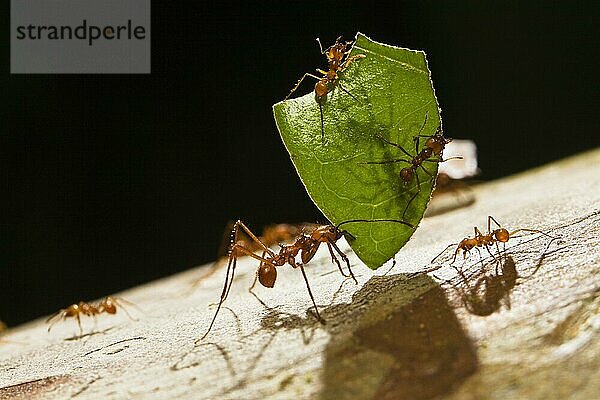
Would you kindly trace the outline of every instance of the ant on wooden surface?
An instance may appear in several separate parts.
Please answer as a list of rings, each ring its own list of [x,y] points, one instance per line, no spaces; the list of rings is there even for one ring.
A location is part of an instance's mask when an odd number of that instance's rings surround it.
[[[134,320],[124,307],[122,303],[125,303],[133,306],[133,303],[127,301],[121,298],[117,298],[109,296],[101,300],[98,304],[89,303],[81,301],[77,304],[73,304],[64,309],[60,310],[50,317],[45,321],[50,324],[48,328],[48,333],[56,322],[70,318],[75,318],[77,321],[81,336],[83,333],[80,317],[82,315],[95,318],[99,314],[105,313],[113,315],[117,313],[117,308],[121,307],[128,317],[132,320]]]
[[[284,223],[278,223],[265,226],[259,239],[261,243],[269,247],[292,242],[299,234],[309,227],[315,227],[317,224],[304,223],[295,225]],[[226,226],[222,241],[219,247],[217,259],[212,265],[206,273],[192,282],[191,287],[191,292],[205,279],[210,276],[220,268],[229,257],[229,250],[231,243],[231,233],[235,224],[231,220]],[[243,237],[238,237],[237,242],[248,250],[255,252],[262,250],[263,247],[246,235]],[[237,256],[243,256],[246,254],[240,254]]]
[[[260,242],[268,247],[293,242],[296,237],[302,233],[305,228],[312,225],[308,223],[298,224],[296,225],[284,223],[277,224],[272,224],[264,227],[261,235],[259,236]],[[221,247],[219,252],[221,256],[225,253],[224,258],[228,258],[228,248],[230,244],[231,235],[235,222],[230,222],[226,227]],[[262,250],[262,246],[258,245],[256,242],[246,235],[245,239],[238,237],[238,242],[249,250],[256,251]]]
[[[324,50],[319,38],[316,39],[319,45],[322,54],[326,56],[329,68],[328,72],[317,68],[316,72],[324,76],[321,77],[307,72],[303,75],[284,100],[288,99],[300,85],[307,76],[317,80],[314,91],[316,101],[319,105],[322,137],[322,142],[324,143],[323,105],[327,99],[327,95],[337,87],[338,87],[355,100],[357,100],[352,94],[343,87],[340,81],[340,75],[356,60],[366,57],[363,53],[349,56],[351,49],[348,48],[354,43],[351,41],[345,42],[340,42],[341,36],[336,39],[334,44]]]
[[[304,265],[311,261],[322,244],[326,244],[332,259],[336,264],[341,274],[345,277],[350,277],[357,282],[350,266],[349,259],[335,243],[345,235],[353,236],[340,228],[343,224],[363,222],[367,223],[384,222],[400,223],[414,229],[413,225],[402,220],[384,219],[365,220],[361,219],[355,219],[342,222],[336,225],[324,225],[316,227],[309,235],[304,233],[297,237],[293,244],[285,245],[280,245],[279,252],[275,252],[267,246],[240,220],[235,223],[232,232],[232,245],[229,252],[229,260],[224,285],[216,311],[206,333],[198,340],[203,340],[211,330],[224,301],[226,300],[232,285],[238,256],[246,255],[260,261],[255,280],[250,290],[254,287],[256,279],[265,287],[272,288],[275,283],[277,276],[276,268],[288,264],[294,268],[300,268],[310,297],[314,307],[317,319],[322,322],[320,315],[305,272]],[[238,238],[240,230],[250,237],[263,251],[262,256],[256,255],[254,251],[239,243]],[[345,262],[348,269],[348,274],[344,273],[336,253]],[[296,262],[296,255],[300,255],[301,263]]]
[[[551,236],[539,230],[525,228],[521,228],[514,231],[510,232],[499,224],[492,216],[488,216],[488,224],[487,233],[483,233],[476,227],[474,227],[474,237],[466,237],[456,244],[450,244],[431,261],[432,264],[451,247],[457,246],[452,259],[451,266],[455,262],[458,254],[462,251],[465,259],[473,248],[480,252],[479,248],[482,247],[486,249],[491,256],[495,259],[494,255],[490,252],[489,247],[495,244],[498,254],[501,254],[498,243],[503,243],[503,247],[510,238],[521,237],[522,236],[513,236],[519,232],[523,232],[540,233],[554,240],[556,237]],[[491,226],[492,222],[496,224],[499,228],[492,230]]]
[[[509,293],[516,285],[519,277],[514,259],[509,255],[505,255],[502,259],[497,261],[495,275],[488,275],[483,271],[483,276],[479,277],[474,285],[470,286],[469,281],[462,270],[457,268],[456,269],[463,282],[463,287],[459,286],[449,281],[458,294],[464,306],[469,313],[479,316],[488,316],[499,310],[503,301],[507,308],[511,308]],[[498,269],[499,262],[502,266],[501,273]]]
[[[462,159],[462,157],[453,157],[445,160],[441,158],[445,145],[451,142],[452,138],[445,138],[442,133],[441,126],[438,126],[434,134],[429,136],[421,134],[427,124],[428,116],[426,112],[424,121],[419,131],[414,137],[415,149],[415,156],[412,155],[400,145],[387,140],[379,136],[380,140],[387,144],[395,147],[401,150],[409,159],[403,158],[389,160],[364,162],[360,164],[389,164],[401,162],[409,163],[409,166],[401,169],[399,176],[405,187],[415,179],[417,184],[417,189],[406,205],[401,218],[404,218],[410,205],[421,191],[421,183],[419,178],[418,171],[420,169],[430,176],[432,183],[435,178],[423,165],[424,162],[439,163],[454,159]],[[427,138],[424,148],[419,151],[419,146],[420,138]]]

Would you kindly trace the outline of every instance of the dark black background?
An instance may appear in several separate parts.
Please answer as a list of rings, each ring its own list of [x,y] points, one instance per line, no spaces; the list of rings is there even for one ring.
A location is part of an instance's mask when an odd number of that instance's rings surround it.
[[[284,97],[302,73],[325,65],[315,40],[318,36],[328,45],[340,34],[350,39],[358,30],[378,41],[426,51],[448,136],[476,140],[484,179],[494,179],[598,146],[597,26],[600,14],[593,2],[462,3],[434,2],[400,2],[389,8],[371,2],[286,2],[233,4],[196,2],[154,2],[152,12],[152,75],[9,75],[9,12],[1,16],[4,26],[2,43],[1,192],[2,202],[0,249],[0,318],[12,325],[50,312],[81,299],[93,299],[213,260],[227,221],[241,218],[258,231],[267,223],[323,220],[296,175],[274,125],[270,106]],[[313,90],[309,83],[298,94]]]

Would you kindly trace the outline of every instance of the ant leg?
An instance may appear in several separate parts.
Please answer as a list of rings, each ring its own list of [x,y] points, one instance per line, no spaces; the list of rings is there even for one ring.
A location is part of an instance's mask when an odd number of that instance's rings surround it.
[[[322,44],[321,43],[320,38],[316,38],[317,43],[318,42],[320,49],[321,54],[325,54],[325,51],[327,50],[323,50]]]
[[[248,292],[253,293],[252,291],[255,286],[256,283],[258,279],[258,268],[254,276],[253,282],[249,289],[248,288]],[[266,254],[267,253],[263,251],[261,257],[264,258]],[[260,269],[260,264],[259,267]],[[261,263],[262,265],[262,262]]]
[[[492,216],[488,216],[488,232],[491,232],[491,225],[492,221],[499,227],[497,228],[502,228],[502,227]]]
[[[269,261],[263,257],[261,257],[255,254],[249,250],[239,245],[236,245],[236,250],[238,250],[246,255],[251,257],[262,262],[269,263]],[[235,257],[234,267],[229,285],[229,286],[225,295],[225,299],[223,301],[227,298],[233,282],[233,276],[237,259],[237,254]],[[264,251],[263,254],[265,253]]]
[[[451,263],[450,264],[450,265],[454,265],[455,262],[458,254],[461,248],[459,243],[458,246],[454,253],[454,255]],[[466,254],[466,250],[463,250],[465,254]]]
[[[324,130],[324,121],[323,106],[321,102],[317,102],[319,106],[320,114],[321,131],[322,135],[322,143],[324,146],[325,141]]]
[[[115,304],[119,305],[125,314],[133,321],[137,321],[140,319],[133,318],[127,310],[123,305],[122,303],[125,303],[129,305],[134,307],[139,310],[139,308],[134,304],[122,298],[114,298],[112,299]]]
[[[338,80],[337,85],[340,89],[351,97],[356,101],[360,101],[346,89],[341,85],[341,81],[340,83]]]
[[[233,235],[233,245],[230,254],[233,250],[233,248],[237,246],[239,250],[248,254],[249,253],[254,254],[251,252],[249,250],[239,245],[237,245],[237,241],[238,227],[241,227],[244,232],[257,244],[267,253],[273,258],[276,254],[268,247],[239,219],[234,225],[234,227],[232,231]],[[261,259],[260,257],[256,259]]]
[[[421,136],[417,135],[413,137],[413,139],[415,146],[415,154],[419,154],[419,147],[420,137]]]
[[[376,135],[379,139],[389,145],[391,145],[398,148],[406,155],[411,159],[414,157],[409,153],[401,146],[398,144],[392,142],[378,135]],[[411,162],[409,161],[405,161],[409,163]]]
[[[258,279],[258,268],[254,276],[253,282],[249,288],[248,291],[249,292],[253,294],[254,294],[253,291],[254,288]]]
[[[426,111],[425,118],[423,123],[417,135],[419,136],[421,134],[425,127],[428,120],[428,113],[430,112]]]
[[[47,319],[45,323],[49,323],[50,321],[54,320],[49,326],[47,330],[49,333],[51,329],[59,320],[60,322],[61,318],[64,319],[66,315],[66,311],[64,310],[60,310],[54,314]]]
[[[439,161],[427,160],[428,161],[439,162],[439,163],[448,161],[453,160],[460,160],[465,159],[461,156],[456,156],[445,159],[440,159]]]
[[[521,237],[526,235],[512,236],[516,233],[522,231],[526,232],[537,233],[542,234],[554,240],[558,239],[558,237],[552,236],[542,231],[538,230],[523,228],[522,228],[514,231],[509,234],[509,237]]]
[[[432,178],[432,180],[431,178],[432,183],[435,178],[432,173],[430,173],[427,169],[426,170],[422,164],[421,163],[420,167],[424,172]]]
[[[495,262],[497,262],[498,261],[491,251],[490,252],[489,247],[490,246],[486,245],[484,246],[487,251],[490,255],[494,261]]]
[[[357,280],[351,268],[349,260],[345,253],[341,251],[335,242],[330,242],[329,240],[328,245],[331,244],[333,247],[344,261],[346,264],[350,275],[356,284],[358,284]]]
[[[235,255],[229,259],[227,271],[223,289],[221,294],[219,303],[217,309],[209,326],[209,327],[203,336],[199,340],[203,340],[208,334],[212,328],[218,314],[229,290],[230,285],[228,280],[229,278],[229,272],[233,266],[231,281],[233,281],[233,276],[235,271],[237,256]]]
[[[319,80],[321,80],[321,78],[313,74],[309,73],[305,73],[299,80],[297,83],[290,92],[284,99],[284,101],[288,99],[297,89],[303,81],[307,76]]]
[[[325,54],[330,48],[339,43],[339,42],[342,37],[343,36],[339,36],[336,40],[334,45],[333,45],[329,47],[324,50],[321,44],[320,38],[316,38],[316,40],[318,43],[320,48],[321,54]]]
[[[136,304],[121,297],[117,297],[119,298],[113,298],[113,302],[114,300],[119,306],[123,307],[123,303],[127,304],[127,305],[132,307],[143,313],[145,312],[138,306]],[[136,320],[138,319],[133,319]]]
[[[255,254],[241,245],[236,244],[231,248],[229,259],[223,290],[221,294],[217,309],[209,326],[206,332],[198,341],[203,340],[209,333],[223,304],[227,297],[231,288],[233,281],[237,263],[238,251],[258,260],[268,263],[269,261]],[[265,251],[271,252],[271,250],[265,247]],[[254,236],[252,233],[248,231],[249,235]],[[231,270],[231,277],[229,275]],[[258,242],[262,244],[259,240]]]
[[[421,134],[425,127],[427,123],[428,119],[428,110],[425,115],[425,118],[423,123],[417,134],[413,136],[413,139],[416,143],[416,154],[420,153],[419,152],[418,146],[419,138],[423,137],[424,138],[429,138],[432,136],[430,135],[421,135]]]
[[[529,278],[533,276],[541,267],[544,260],[548,253],[547,252],[553,241],[558,239],[557,237],[553,237],[548,244],[544,250],[533,272],[526,277],[522,277],[525,278]]]
[[[417,182],[417,190],[408,202],[404,210],[402,215],[402,219],[404,219],[409,206],[415,199],[420,192],[420,181],[417,173],[415,173],[415,177]]]
[[[317,306],[308,281],[307,276],[305,272],[303,264],[297,264],[300,268],[304,278],[307,288],[310,297],[313,303],[315,309],[317,320],[318,318],[319,322],[324,323],[324,321],[321,317],[319,313],[318,308]]]
[[[83,333],[80,317],[79,313],[77,313],[76,316],[77,321],[79,328],[80,336],[84,335],[83,334]]]
[[[458,244],[451,244],[449,245],[435,257],[434,257],[430,263],[433,264],[435,263],[433,262],[450,248],[457,245]]]
[[[479,236],[483,236],[483,235],[479,229],[477,228],[479,227],[474,227],[474,233],[475,237]],[[489,233],[489,228],[488,231]]]
[[[339,261],[333,252],[333,250],[330,243],[328,242],[326,242],[327,246],[331,256],[331,261],[336,264],[342,276],[346,277],[350,277],[350,275],[346,275],[342,269],[341,265]]]
[[[483,259],[479,247],[475,247],[476,250],[478,251],[480,263],[481,263],[481,270],[484,274],[485,270],[485,266],[483,262]]]
[[[357,164],[388,164],[402,162],[410,163],[408,160],[404,159],[395,159],[393,160],[376,161],[368,162],[361,162]]]
[[[499,248],[498,241],[495,241],[496,249],[497,247],[497,252],[499,255],[499,259],[496,263],[495,272],[497,276],[499,273],[498,265],[502,263],[502,254],[504,254],[504,258],[506,258],[505,247],[504,248],[504,252],[501,252]],[[505,246],[504,242],[503,245]]]
[[[366,57],[366,55],[362,54],[357,54],[347,58],[346,60],[342,65],[340,69],[340,72],[342,72],[346,70],[350,65],[351,63],[357,61],[355,60],[361,59]]]

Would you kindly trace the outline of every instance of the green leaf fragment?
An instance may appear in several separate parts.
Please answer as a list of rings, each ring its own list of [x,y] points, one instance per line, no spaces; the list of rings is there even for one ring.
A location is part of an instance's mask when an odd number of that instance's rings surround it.
[[[329,93],[323,105],[324,144],[321,135],[321,113],[313,92],[301,97],[277,103],[273,108],[277,127],[298,173],[311,198],[327,218],[334,224],[353,219],[401,219],[407,204],[416,191],[416,179],[405,186],[399,175],[401,169],[410,165],[404,162],[389,164],[363,164],[369,162],[408,158],[401,150],[384,142],[382,138],[400,145],[412,155],[416,154],[414,138],[428,116],[421,135],[433,135],[440,123],[439,110],[424,53],[377,43],[359,33],[350,55],[361,54],[367,56],[352,63],[341,76],[339,81],[352,96],[337,88]],[[413,234],[414,229],[398,223],[383,222],[371,223],[356,222],[341,226],[354,237],[346,236],[355,253],[370,268],[375,269],[394,256]],[[406,211],[404,220],[417,226],[423,216],[432,192],[438,165],[434,162],[424,162],[424,166],[431,176],[422,170],[417,171],[421,184],[419,192]],[[426,139],[421,138],[418,150],[423,148]]]

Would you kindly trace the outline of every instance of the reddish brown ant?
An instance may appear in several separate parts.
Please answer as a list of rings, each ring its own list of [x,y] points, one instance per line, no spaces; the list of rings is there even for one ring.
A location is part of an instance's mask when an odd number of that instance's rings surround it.
[[[302,233],[305,228],[313,224],[306,223],[295,225],[284,223],[280,223],[278,224],[272,224],[264,227],[262,233],[259,237],[260,241],[268,247],[293,242],[296,237]],[[246,248],[254,251],[258,251],[262,249],[257,243],[249,238],[243,239],[240,238],[240,244],[243,244]],[[228,226],[227,235],[229,239],[233,227],[233,224]]]
[[[272,224],[264,227],[261,236],[259,236],[260,242],[269,247],[284,243],[290,243],[305,229],[314,224],[304,223],[296,225],[281,223],[279,224]],[[231,220],[226,226],[222,241],[219,247],[217,259],[201,277],[193,281],[191,285],[190,293],[194,291],[197,286],[204,280],[215,272],[227,261],[229,257],[231,234],[234,224]],[[253,239],[247,237],[238,237],[238,244],[253,252],[261,251],[262,247],[257,244]],[[244,254],[240,254],[237,256],[244,256]]]
[[[322,54],[326,56],[329,70],[325,71],[320,69],[316,70],[322,77],[309,73],[303,75],[284,100],[287,100],[300,85],[307,76],[317,80],[314,91],[315,93],[315,99],[319,106],[322,136],[322,141],[324,144],[323,104],[326,102],[328,93],[332,92],[337,86],[355,100],[357,100],[352,94],[343,87],[340,81],[340,75],[356,60],[366,57],[363,53],[349,56],[351,49],[347,49],[355,42],[349,41],[344,43],[340,42],[341,36],[336,39],[334,44],[324,50],[319,38],[316,39],[319,45]]]
[[[80,330],[80,336],[83,332],[80,317],[82,315],[95,318],[99,314],[105,313],[113,315],[117,313],[117,308],[121,307],[126,314],[130,319],[134,320],[124,307],[122,303],[125,303],[133,306],[133,304],[121,298],[117,298],[109,296],[100,301],[98,304],[94,304],[80,301],[79,303],[71,305],[64,309],[59,310],[57,313],[48,318],[46,322],[50,324],[48,328],[48,333],[57,321],[61,320],[65,320],[72,317],[76,319]]]
[[[510,232],[499,224],[492,216],[488,216],[488,226],[487,233],[483,233],[476,227],[474,227],[474,238],[466,237],[457,244],[450,244],[430,262],[433,264],[435,260],[453,246],[457,246],[452,259],[451,266],[456,260],[456,258],[460,251],[462,251],[465,259],[470,252],[474,247],[479,253],[479,248],[482,247],[486,249],[491,256],[495,259],[494,255],[490,252],[489,247],[495,244],[498,254],[501,254],[498,243],[503,243],[503,246],[511,238],[521,236],[513,236],[519,232],[524,232],[539,233],[549,237],[554,240],[556,238],[541,231],[527,228],[521,228],[514,231]],[[499,228],[492,230],[491,228],[492,220]]]
[[[402,215],[403,220],[410,205],[421,191],[421,184],[418,173],[419,168],[431,178],[432,184],[435,177],[423,166],[423,162],[439,163],[454,159],[462,159],[462,157],[453,157],[446,160],[442,159],[443,152],[445,145],[451,142],[452,138],[445,138],[442,133],[441,126],[438,126],[434,134],[430,136],[422,135],[421,134],[425,127],[428,119],[428,113],[426,113],[424,122],[419,131],[414,137],[415,149],[415,156],[412,155],[400,145],[387,140],[383,137],[379,137],[383,142],[399,149],[409,158],[404,158],[389,160],[364,162],[360,164],[389,164],[401,162],[409,163],[409,166],[401,169],[399,176],[405,187],[415,179],[417,184],[417,190],[407,203]],[[424,148],[419,151],[419,144],[420,138],[427,138]]]
[[[336,264],[343,277],[350,277],[357,282],[350,266],[349,259],[335,243],[345,235],[354,238],[351,234],[339,228],[345,224],[363,222],[367,223],[384,222],[400,223],[414,229],[413,225],[402,220],[384,219],[365,220],[361,219],[355,219],[342,222],[336,225],[324,225],[316,227],[310,234],[303,233],[290,245],[281,245],[278,254],[266,246],[240,219],[235,223],[232,232],[232,245],[229,252],[229,258],[225,281],[216,312],[206,332],[199,340],[203,340],[210,332],[220,310],[230,291],[233,281],[238,257],[245,254],[261,262],[256,273],[257,280],[265,287],[272,288],[275,283],[277,276],[276,268],[288,264],[293,268],[300,268],[318,320],[322,321],[303,266],[311,261],[322,244],[326,244],[332,259]],[[260,248],[263,252],[262,256],[256,255],[254,251],[239,243],[238,238],[240,230],[250,237]],[[349,273],[345,274],[336,254],[346,263]],[[301,263],[296,262],[296,258],[300,254]]]

